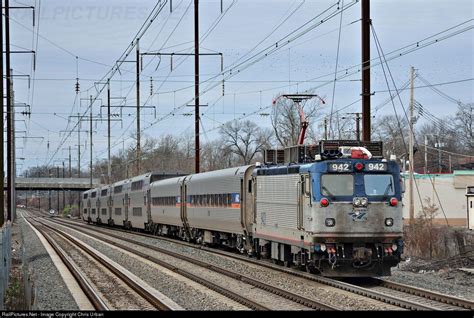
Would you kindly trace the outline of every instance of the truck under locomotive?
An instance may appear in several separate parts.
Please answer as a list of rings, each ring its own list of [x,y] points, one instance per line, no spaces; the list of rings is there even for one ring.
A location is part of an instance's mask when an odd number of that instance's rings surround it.
[[[309,271],[333,277],[382,276],[390,275],[391,268],[399,262],[403,251],[402,187],[399,167],[393,158],[389,160],[373,156],[367,149],[359,147],[340,147],[336,150],[324,151],[321,145],[321,152],[313,157],[311,162],[279,165],[252,165],[158,180],[155,174],[151,173],[83,193],[82,208],[84,221],[141,229],[158,235],[178,237],[201,244],[230,247],[253,256],[272,259],[275,263],[305,268]]]

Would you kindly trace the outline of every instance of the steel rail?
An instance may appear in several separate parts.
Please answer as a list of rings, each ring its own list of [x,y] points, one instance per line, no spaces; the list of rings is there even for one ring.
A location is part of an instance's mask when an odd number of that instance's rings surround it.
[[[100,231],[98,231],[111,237],[149,249],[164,254],[171,256],[218,273],[243,282],[276,295],[303,305],[310,308],[320,310],[342,310],[336,307],[319,302],[282,289],[262,282],[247,276],[233,272],[193,258],[174,252],[154,246],[121,236]],[[135,250],[131,248],[92,233],[86,232],[80,226],[74,225],[75,230],[77,230],[90,236],[125,250],[134,254],[138,255],[180,274],[188,275],[191,274],[185,271],[146,254]],[[268,311],[268,308],[263,309]]]

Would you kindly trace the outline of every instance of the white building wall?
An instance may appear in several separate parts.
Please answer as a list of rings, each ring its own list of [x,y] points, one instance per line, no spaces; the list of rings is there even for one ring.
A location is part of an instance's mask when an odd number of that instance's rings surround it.
[[[415,181],[418,188],[414,185],[414,197],[415,219],[422,210],[422,203],[426,207],[426,199],[429,198],[432,204],[434,202],[439,209],[435,220],[437,224],[446,225],[445,214],[450,226],[467,226],[467,210],[466,187],[469,185],[474,186],[474,175],[469,171],[465,173],[456,170],[454,174],[436,175],[415,175]],[[410,189],[408,175],[404,175],[405,189],[403,200],[403,210],[404,222],[408,224],[409,218],[409,197]],[[443,214],[442,205],[445,215]]]

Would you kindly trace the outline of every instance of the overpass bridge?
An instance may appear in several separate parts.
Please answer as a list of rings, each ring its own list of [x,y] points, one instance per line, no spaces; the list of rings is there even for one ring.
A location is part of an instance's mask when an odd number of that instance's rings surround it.
[[[87,190],[91,188],[90,183],[91,182],[90,178],[25,178],[17,177],[15,180],[15,190],[38,190],[42,191],[49,190],[57,190],[61,191],[65,190],[78,191],[83,191]],[[101,186],[100,178],[92,178],[92,188]],[[4,186],[4,190],[6,190],[7,184],[5,179]]]

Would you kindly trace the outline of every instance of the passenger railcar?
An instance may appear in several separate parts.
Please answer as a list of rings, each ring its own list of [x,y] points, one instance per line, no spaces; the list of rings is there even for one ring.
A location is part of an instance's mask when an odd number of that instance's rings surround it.
[[[110,218],[111,202],[110,203],[111,197],[111,188],[109,185],[98,188],[98,204],[97,217],[95,221],[95,222],[99,224],[106,223],[109,218]]]
[[[116,225],[119,226],[124,226],[127,219],[128,214],[128,210],[130,202],[128,190],[130,184],[130,180],[126,179],[115,183],[111,187],[111,197],[112,211],[111,216],[107,223],[112,226]]]
[[[253,215],[247,218],[246,213],[252,213],[252,201],[253,197],[251,194],[247,195],[247,185],[246,180],[250,179],[253,169],[252,165],[240,167],[220,170],[198,174],[192,174],[184,179],[184,192],[186,200],[185,214],[191,233],[191,237],[199,243],[218,244],[225,245],[243,250],[245,238],[249,229],[245,219],[253,219]]]
[[[185,177],[175,177],[151,183],[150,188],[151,204],[151,217],[148,228],[151,233],[159,235],[173,236],[185,238],[183,223],[183,216],[182,212],[184,209],[182,197],[182,184]]]

